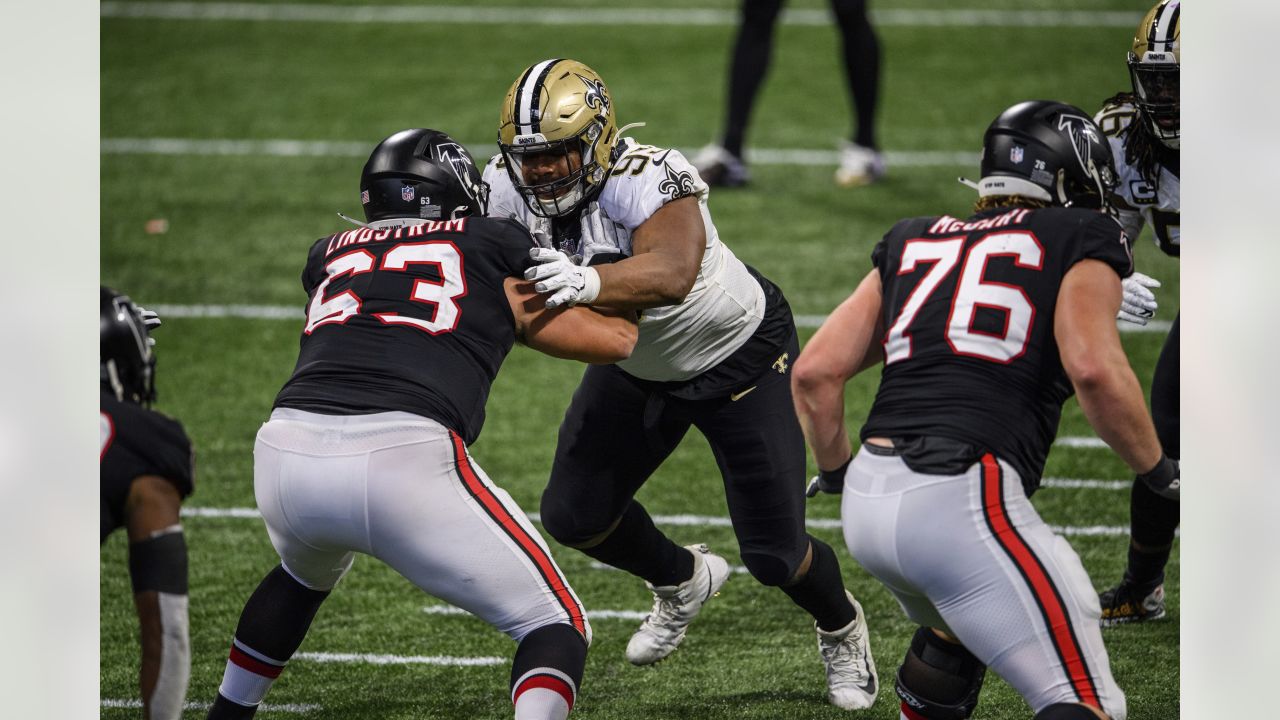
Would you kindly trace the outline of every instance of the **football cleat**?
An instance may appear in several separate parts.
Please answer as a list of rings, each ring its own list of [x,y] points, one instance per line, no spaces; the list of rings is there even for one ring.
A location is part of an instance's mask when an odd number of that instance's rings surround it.
[[[690,163],[697,169],[704,182],[711,186],[726,187],[739,187],[748,183],[750,178],[747,168],[743,161],[718,144],[709,144],[701,149]]]
[[[835,173],[835,183],[842,187],[856,187],[872,184],[885,176],[885,164],[881,153],[873,149],[843,140],[840,147],[840,164]]]
[[[1101,623],[1105,628],[1125,623],[1158,620],[1166,615],[1163,585],[1158,585],[1144,596],[1141,590],[1126,579],[1117,586],[1101,593],[1099,597],[1102,610]]]
[[[635,665],[649,665],[664,659],[677,648],[685,636],[689,624],[699,613],[706,601],[718,593],[730,574],[728,563],[724,558],[711,553],[705,544],[685,546],[694,556],[693,576],[681,584],[672,586],[656,586],[646,583],[654,595],[654,604],[651,612],[631,638],[626,649],[626,658]]]
[[[818,647],[825,666],[829,702],[837,707],[846,710],[866,709],[872,707],[878,692],[878,681],[869,643],[868,630],[863,611],[859,603],[845,590],[856,611],[856,618],[844,628],[829,633],[815,626],[818,638]]]

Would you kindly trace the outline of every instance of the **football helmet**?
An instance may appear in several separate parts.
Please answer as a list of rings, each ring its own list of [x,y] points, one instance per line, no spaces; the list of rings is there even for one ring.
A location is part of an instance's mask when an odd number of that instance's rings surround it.
[[[1128,63],[1136,104],[1148,129],[1157,140],[1173,150],[1180,147],[1180,81],[1180,0],[1161,0],[1144,17],[1137,29],[1128,56]]]
[[[499,125],[498,144],[513,184],[533,213],[542,217],[568,216],[598,194],[608,175],[619,136],[611,96],[599,74],[580,62],[567,59],[548,59],[526,68],[507,92],[503,103]]]
[[[117,399],[148,406],[155,400],[154,373],[156,361],[153,349],[154,340],[150,337],[140,309],[130,298],[105,286],[100,287],[100,381],[103,388],[111,392]]]
[[[1107,210],[1109,196],[1118,182],[1111,151],[1103,134],[1087,113],[1071,105],[1049,101],[1024,101],[1005,110],[989,126],[984,136],[981,164],[981,180],[977,183],[980,196],[1003,195],[1020,195],[1041,200],[1057,206]]]
[[[488,188],[468,151],[444,132],[420,128],[400,131],[383,140],[375,147],[363,169],[360,184],[362,204],[366,218],[369,222],[393,218],[448,219],[485,214],[487,210]]]

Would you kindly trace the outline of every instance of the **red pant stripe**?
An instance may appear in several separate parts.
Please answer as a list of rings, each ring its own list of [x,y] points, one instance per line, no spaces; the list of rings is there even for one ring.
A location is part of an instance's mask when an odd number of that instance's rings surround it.
[[[535,675],[528,678],[517,687],[513,694],[513,702],[518,703],[520,697],[525,691],[536,688],[545,688],[559,693],[565,701],[571,711],[574,703],[574,694],[570,685],[560,678],[550,675]]]

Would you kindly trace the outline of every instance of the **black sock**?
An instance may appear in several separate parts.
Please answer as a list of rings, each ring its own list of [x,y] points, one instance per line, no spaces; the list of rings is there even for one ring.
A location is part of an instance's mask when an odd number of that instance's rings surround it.
[[[843,58],[856,124],[854,142],[865,147],[876,148],[875,127],[875,118],[878,96],[880,68],[880,48],[877,36],[867,17],[866,0],[835,0],[832,5],[842,36]]]
[[[692,577],[694,565],[691,553],[673,542],[658,530],[649,515],[638,502],[632,501],[614,530],[605,540],[594,546],[580,549],[585,554],[608,565],[624,570],[643,579],[656,586],[667,586],[676,585]]]
[[[586,639],[568,624],[558,623],[539,628],[530,633],[521,640],[512,664],[510,684],[513,702],[525,691],[536,687],[550,690],[562,696],[570,710],[580,688],[588,649]]]
[[[1131,582],[1148,591],[1163,582],[1163,571],[1170,555],[1171,548],[1180,519],[1180,503],[1157,494],[1143,482],[1137,481],[1133,486],[1131,497],[1131,539],[1125,576]],[[1142,550],[1134,547],[1135,542]]]
[[[330,593],[312,590],[302,585],[285,571],[282,566],[277,566],[263,580],[247,602],[238,624],[235,635],[236,639],[254,650],[271,658],[286,662],[299,647],[320,606]]]
[[[728,96],[728,112],[722,146],[736,157],[742,158],[744,140],[753,104],[765,77],[770,59],[776,20],[782,6],[782,0],[745,0],[742,5],[742,14],[738,35],[733,49]]]
[[[856,619],[856,612],[845,591],[838,561],[831,547],[809,535],[813,553],[808,572],[798,583],[780,587],[794,602],[813,616],[819,628],[829,632],[842,629]]]

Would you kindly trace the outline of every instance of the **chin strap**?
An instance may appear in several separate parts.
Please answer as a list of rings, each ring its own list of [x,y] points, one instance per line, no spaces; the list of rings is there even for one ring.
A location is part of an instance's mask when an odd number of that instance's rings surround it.
[[[367,227],[367,224],[348,216],[343,213],[339,211],[337,215],[344,220],[350,223],[360,227]]]
[[[619,129],[617,135],[618,140],[621,140],[624,133],[634,128],[642,127],[646,126],[646,122],[634,122],[626,125]]]
[[[957,179],[958,182],[976,191],[980,190],[978,183],[960,175]]]

